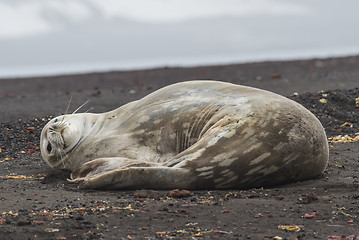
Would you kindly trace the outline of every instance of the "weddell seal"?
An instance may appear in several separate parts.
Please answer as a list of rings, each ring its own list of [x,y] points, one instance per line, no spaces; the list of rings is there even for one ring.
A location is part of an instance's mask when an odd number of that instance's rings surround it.
[[[259,89],[215,81],[191,81],[171,85],[156,91],[137,101],[131,102],[112,111],[100,114],[86,113],[62,115],[49,121],[42,131],[40,147],[43,159],[53,168],[72,170],[71,182],[80,183],[80,188],[97,189],[219,189],[240,189],[256,187],[271,186],[314,178],[323,173],[329,157],[326,134],[319,120],[311,113],[299,104],[279,95]]]

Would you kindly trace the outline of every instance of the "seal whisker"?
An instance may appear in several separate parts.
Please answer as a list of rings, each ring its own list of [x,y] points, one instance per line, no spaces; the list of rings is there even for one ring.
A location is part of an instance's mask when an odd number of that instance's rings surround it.
[[[57,161],[60,161],[60,166],[62,163],[63,168],[66,169],[66,164],[64,160],[64,159],[67,155],[68,154],[64,151],[65,150],[60,148],[59,151],[59,158],[58,156]],[[70,162],[71,164],[71,161]]]
[[[65,116],[67,113],[70,107],[70,106],[72,99],[72,95],[71,95],[68,103],[65,111],[63,115],[63,117],[61,121],[59,122],[62,122],[64,120]]]
[[[60,150],[61,162],[62,163],[64,168],[66,168],[66,167],[65,163],[64,158],[66,155],[66,153],[62,150]],[[63,154],[64,152],[64,156]]]
[[[78,111],[90,101],[91,100],[87,100],[87,101],[77,108],[72,114],[73,115],[74,114]]]
[[[70,106],[72,99],[72,95],[71,95],[67,106],[65,111],[64,114],[65,116],[67,114],[70,107]]]
[[[62,152],[60,149],[59,153],[60,154],[56,156],[56,161],[59,162],[61,163],[59,164],[63,163],[61,164],[65,167],[64,163],[63,162]]]

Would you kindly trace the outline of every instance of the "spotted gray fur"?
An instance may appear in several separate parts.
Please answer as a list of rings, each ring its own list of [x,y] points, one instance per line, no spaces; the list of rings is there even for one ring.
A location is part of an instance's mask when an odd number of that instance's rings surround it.
[[[110,189],[136,189],[140,188],[161,189],[181,188],[192,189],[235,189],[270,186],[314,178],[323,173],[328,161],[328,146],[325,131],[317,118],[298,103],[268,91],[216,81],[192,81],[172,85],[161,89],[137,101],[129,103],[110,112],[99,114],[86,113],[65,115],[54,118],[42,130],[40,147],[43,159],[53,168],[68,169],[72,170],[71,181],[81,183],[81,188]]]

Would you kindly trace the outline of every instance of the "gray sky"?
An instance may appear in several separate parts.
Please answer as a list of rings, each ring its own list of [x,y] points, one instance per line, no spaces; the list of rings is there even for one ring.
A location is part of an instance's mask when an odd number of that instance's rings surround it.
[[[359,53],[359,31],[357,31],[359,20],[359,1],[353,0],[332,1],[328,0],[164,0],[60,0],[0,0],[0,77],[17,76],[50,75],[54,74],[143,68],[169,66],[184,66],[235,63],[262,60],[274,60],[353,55]]]

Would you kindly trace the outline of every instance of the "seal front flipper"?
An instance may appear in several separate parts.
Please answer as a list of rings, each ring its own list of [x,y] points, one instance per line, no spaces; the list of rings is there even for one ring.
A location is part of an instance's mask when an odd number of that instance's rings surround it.
[[[178,168],[164,167],[157,163],[141,161],[118,157],[119,158],[102,158],[93,160],[85,164],[71,174],[69,181],[73,183],[80,183],[79,188],[84,189],[140,189],[145,188],[149,189],[153,188],[158,189],[188,188],[193,188],[190,180],[195,178],[191,175],[189,170]]]
[[[90,177],[80,178],[84,182],[78,187],[82,189],[158,189],[165,190],[177,188],[182,189],[190,189],[194,188],[195,178],[190,172],[189,170],[181,168],[174,168],[158,166],[159,167],[131,167],[124,169],[119,169],[110,171]]]
[[[71,174],[71,181],[76,181],[74,180],[89,178],[103,173],[112,171],[116,169],[121,169],[131,167],[143,167],[158,166],[159,164],[157,163],[141,161],[131,159],[122,157],[113,157],[109,158],[101,158],[90,161],[86,163],[72,173]]]

